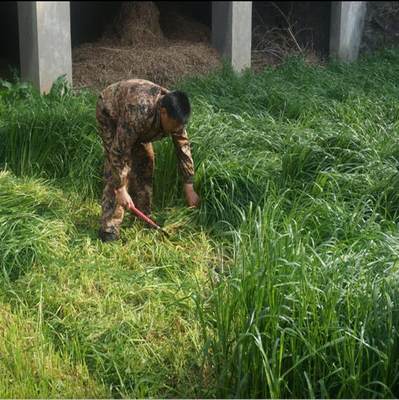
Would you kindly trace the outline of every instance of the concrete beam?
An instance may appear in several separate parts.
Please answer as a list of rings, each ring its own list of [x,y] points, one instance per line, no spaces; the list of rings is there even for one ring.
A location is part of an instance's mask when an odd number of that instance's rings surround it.
[[[18,16],[20,52],[21,79],[32,83],[42,92],[48,92],[56,79],[60,76],[65,74],[68,81],[72,84],[72,64],[71,45],[70,22],[70,6],[69,1],[36,1],[30,2],[18,1]]]
[[[251,52],[252,30],[252,1],[212,1],[212,44],[222,55],[230,60],[234,69],[238,72],[251,66]]]
[[[341,61],[350,62],[357,59],[359,52],[366,14],[366,1],[331,1],[331,8],[330,41],[330,56],[336,58]]]

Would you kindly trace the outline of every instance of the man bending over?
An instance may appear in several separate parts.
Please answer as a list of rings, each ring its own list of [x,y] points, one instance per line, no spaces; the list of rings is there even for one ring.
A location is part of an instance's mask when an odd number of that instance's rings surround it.
[[[110,241],[120,239],[120,227],[124,214],[124,209],[134,205],[141,211],[149,216],[151,212],[152,192],[152,185],[154,169],[154,154],[151,142],[170,136],[174,143],[184,186],[184,191],[187,202],[190,207],[198,206],[199,198],[193,188],[194,167],[189,142],[185,128],[191,113],[191,108],[187,95],[180,91],[170,91],[147,80],[133,79],[114,83],[101,92],[97,102],[96,115],[105,153],[105,161],[104,172],[105,186],[102,198],[102,214],[99,235],[102,241]]]

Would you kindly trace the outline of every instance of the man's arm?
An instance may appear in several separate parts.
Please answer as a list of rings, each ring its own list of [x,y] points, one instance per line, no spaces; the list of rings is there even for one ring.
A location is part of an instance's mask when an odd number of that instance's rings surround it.
[[[193,188],[194,167],[189,140],[185,129],[184,129],[171,135],[175,146],[177,158],[178,159],[180,174],[181,172],[187,203],[188,201],[189,206],[197,206],[199,203],[199,197],[195,192]]]
[[[171,135],[175,146],[177,158],[178,160],[180,173],[181,173],[184,184],[192,184],[194,175],[194,165],[192,157],[190,145],[187,134],[186,130],[184,129]]]

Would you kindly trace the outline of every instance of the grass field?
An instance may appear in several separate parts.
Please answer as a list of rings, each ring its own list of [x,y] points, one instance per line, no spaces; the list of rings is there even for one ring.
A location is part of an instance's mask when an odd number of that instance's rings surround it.
[[[107,246],[97,239],[100,210],[102,150],[96,130],[94,93],[72,92],[60,79],[47,96],[41,96],[25,83],[0,83],[0,398],[105,397],[378,398],[399,397],[399,259],[399,80],[399,50],[389,49],[349,65],[308,66],[300,59],[289,59],[280,67],[238,77],[227,67],[209,76],[193,78],[178,84],[192,99],[193,116],[188,129],[197,171],[195,186],[203,201],[198,211],[185,208],[172,144],[168,140],[156,143],[155,216],[171,234],[169,240],[127,216],[124,222],[121,242]]]

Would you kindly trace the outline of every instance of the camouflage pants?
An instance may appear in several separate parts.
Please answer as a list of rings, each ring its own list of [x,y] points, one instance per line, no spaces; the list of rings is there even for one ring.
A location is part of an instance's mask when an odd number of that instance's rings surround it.
[[[124,208],[117,204],[114,192],[115,188],[112,183],[111,176],[111,168],[109,158],[109,151],[116,129],[116,124],[98,105],[97,110],[97,119],[103,141],[105,157],[104,172],[104,180],[105,186],[103,191],[102,202],[101,231],[119,234],[124,215]],[[130,171],[128,180],[127,189],[136,207],[145,214],[150,216],[151,212],[153,176],[154,170],[154,155],[152,143],[136,143],[131,150]]]

